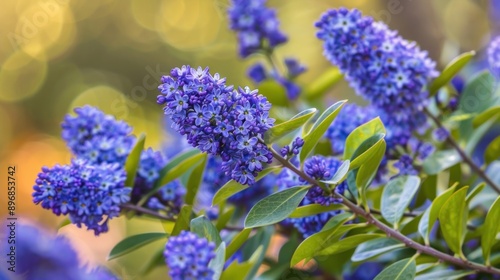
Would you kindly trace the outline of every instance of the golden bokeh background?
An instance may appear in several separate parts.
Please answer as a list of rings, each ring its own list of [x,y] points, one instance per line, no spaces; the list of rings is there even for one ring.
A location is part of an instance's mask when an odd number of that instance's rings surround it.
[[[173,67],[189,64],[193,66],[207,66],[227,77],[229,84],[252,85],[246,77],[246,68],[261,57],[252,57],[244,61],[238,57],[236,35],[228,29],[226,14],[229,0],[111,0],[89,1],[49,0],[2,1],[0,12],[0,160],[0,190],[0,217],[6,216],[6,175],[8,166],[17,166],[17,215],[54,231],[63,219],[31,203],[32,186],[41,166],[69,163],[71,156],[60,136],[60,123],[65,115],[76,107],[86,104],[93,105],[130,123],[136,134],[144,132],[148,135],[146,145],[158,149],[167,139],[162,127],[162,111],[155,103],[159,78]],[[305,85],[331,66],[322,55],[321,42],[315,38],[314,23],[326,9],[343,6],[359,8],[366,14],[386,22],[408,39],[417,41],[442,66],[460,52],[474,49],[483,52],[496,25],[492,21],[489,1],[475,0],[398,0],[314,0],[269,0],[268,5],[277,9],[282,29],[289,37],[289,42],[276,50],[278,58],[289,56],[296,57],[309,68],[298,82]],[[141,277],[139,273],[143,265],[139,260],[149,258],[151,249],[160,244],[154,243],[128,256],[106,263],[106,257],[112,247],[125,236],[142,232],[163,230],[157,221],[118,218],[111,221],[110,232],[97,238],[92,233],[69,225],[58,231],[69,237],[78,251],[83,262],[92,265],[105,265],[124,279],[159,279],[166,277],[166,269],[157,269],[147,278]],[[329,93],[332,99],[348,97],[352,100],[359,100],[344,83],[340,83]]]

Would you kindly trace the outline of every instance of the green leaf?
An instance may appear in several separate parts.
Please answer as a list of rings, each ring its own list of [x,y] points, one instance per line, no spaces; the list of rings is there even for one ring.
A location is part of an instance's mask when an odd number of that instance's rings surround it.
[[[442,207],[455,191],[456,185],[453,186],[446,190],[442,194],[435,198],[433,202],[429,208],[425,211],[423,216],[420,221],[419,226],[419,232],[425,240],[428,245],[430,232],[433,226],[439,215],[440,211]]]
[[[141,134],[138,138],[135,145],[134,146],[127,158],[125,164],[125,169],[127,173],[127,177],[125,182],[125,186],[134,186],[135,179],[137,172],[138,166],[139,168],[140,158],[141,154],[144,148],[145,138],[145,134]]]
[[[332,179],[324,181],[320,181],[326,184],[334,185],[338,185],[339,184],[346,179],[348,171],[349,171],[350,164],[350,160],[345,160],[341,165],[336,171],[337,172],[333,175]]]
[[[318,252],[317,255],[330,255],[340,253],[352,249],[356,247],[363,242],[378,238],[385,236],[382,234],[360,234],[358,235],[350,236],[342,239],[334,243]]]
[[[345,212],[346,213],[341,213],[336,215],[328,220],[326,224],[322,227],[321,231],[325,231],[335,227],[339,227],[346,221],[351,219],[355,217],[351,213]]]
[[[234,206],[230,206],[224,213],[220,214],[217,220],[216,227],[219,231],[225,228],[225,227],[232,217],[234,215],[235,211],[236,210]]]
[[[468,213],[466,198],[468,187],[463,187],[452,195],[445,203],[442,207],[439,213],[440,226],[445,240],[453,252],[463,257],[462,247],[466,232]]]
[[[190,175],[186,186],[187,192],[185,198],[185,203],[188,204],[192,205],[193,204],[203,177],[203,173],[206,165],[207,157],[205,154],[204,156],[200,163],[193,170]]]
[[[391,265],[386,268],[379,274],[378,274],[374,280],[407,280],[414,279],[416,274],[416,261],[412,258],[407,258],[409,259],[404,259],[397,262]],[[431,279],[433,278],[428,278]]]
[[[479,184],[468,194],[467,195],[466,200],[467,206],[470,203],[473,198],[477,195],[485,188],[486,184],[486,183],[483,182]]]
[[[460,97],[459,108],[463,111],[467,113],[478,112],[483,112],[493,104],[496,102],[494,93],[495,85],[494,87],[495,79],[487,69],[477,75],[468,83]]]
[[[298,246],[293,255],[290,263],[290,267],[292,267],[304,259],[308,260],[312,258],[319,252],[335,233],[338,228],[348,220],[351,215],[347,213],[343,213],[333,217],[329,222],[329,228],[321,231],[312,235],[307,238]]]
[[[466,52],[458,56],[451,61],[445,68],[437,78],[433,81],[429,87],[430,96],[436,94],[439,89],[449,83],[456,74],[470,61],[475,54],[475,51],[469,51],[471,52]]]
[[[254,279],[256,274],[261,266],[261,264],[265,257],[265,254],[269,246],[271,238],[274,232],[274,228],[269,226],[259,229],[257,234],[250,238],[242,248],[243,259],[249,259],[250,262],[254,263],[254,265],[250,271],[246,276],[245,279],[248,280]]]
[[[355,169],[359,167],[376,154],[379,148],[378,147],[384,140],[385,135],[381,133],[377,133],[367,139],[357,148],[352,156],[351,160],[350,169],[351,170]]]
[[[249,236],[252,230],[253,229],[248,228],[244,229],[235,236],[231,242],[227,247],[226,252],[226,261],[245,243]]]
[[[322,213],[327,212],[338,210],[343,208],[341,204],[333,204],[328,206],[324,206],[319,204],[311,204],[309,205],[301,206],[294,210],[289,216],[289,218],[300,218],[304,217],[311,216]]]
[[[490,256],[491,248],[496,241],[496,237],[500,229],[500,222],[499,224],[500,216],[500,197],[498,197],[492,205],[489,210],[485,220],[481,238],[481,244],[484,260],[485,258],[486,265],[490,265]]]
[[[346,100],[344,100],[335,103],[323,112],[316,122],[314,123],[312,127],[304,138],[304,144],[300,152],[300,162],[304,162],[305,158],[310,154],[318,142],[324,134],[328,129],[335,118],[344,104],[345,104]]]
[[[441,270],[437,270],[416,276],[415,280],[430,280],[428,279],[437,280],[450,280],[461,279],[465,279],[465,276],[467,276],[475,273],[475,271],[455,270],[449,270],[448,268],[444,268]]]
[[[323,71],[321,75],[311,83],[304,89],[304,94],[307,99],[311,99],[315,98],[320,97],[325,93],[326,93],[328,89],[334,85],[342,78],[342,74],[338,68],[330,68],[329,70]]]
[[[435,152],[427,158],[425,160],[423,164],[423,169],[426,174],[433,175],[437,174],[444,170],[448,169],[461,161],[460,155],[454,150],[444,150]]]
[[[487,147],[484,156],[486,164],[490,164],[492,161],[497,160],[500,158],[500,136],[497,136],[494,140],[490,142]]]
[[[239,264],[237,260],[234,260],[222,273],[220,280],[228,280],[241,279],[245,279],[246,274],[247,275],[254,265],[254,263],[250,262],[244,262],[240,263]]]
[[[249,212],[245,220],[244,224],[246,228],[254,228],[274,224],[283,220],[289,216],[294,211],[305,196],[310,187],[308,186],[301,186],[287,189],[273,194],[261,200],[255,204]]]
[[[247,185],[243,185],[234,180],[230,180],[217,191],[213,198],[212,202],[212,206],[219,204],[235,194],[244,190],[251,186]],[[258,175],[255,179],[256,183],[258,181],[270,173],[280,170],[283,166],[274,166],[263,169]]]
[[[281,138],[301,127],[310,119],[316,114],[317,110],[318,109],[313,108],[302,111],[298,114],[294,116],[289,120],[282,123],[276,125],[269,129],[264,135],[264,139],[266,143],[270,144],[275,142]]]
[[[183,205],[181,209],[180,213],[176,221],[171,235],[173,236],[177,236],[182,230],[186,230],[189,228],[192,212],[193,205]]]
[[[143,233],[145,234],[140,234],[128,237],[116,244],[111,251],[107,259],[108,261],[124,255],[129,253],[141,247],[159,239],[169,237],[164,233]]]
[[[404,213],[417,191],[420,185],[420,179],[418,176],[408,175],[402,175],[404,176],[399,176],[390,180],[385,187],[382,195],[381,208],[382,215],[387,222],[394,224],[398,224]]]
[[[222,242],[218,247],[216,250],[215,254],[215,258],[214,258],[209,262],[208,266],[214,273],[212,280],[219,280],[221,277],[222,272],[224,267],[225,259],[225,251],[226,247],[224,242]]]
[[[357,158],[359,158],[364,155],[371,153],[371,157],[366,160],[360,167],[356,174],[356,185],[359,191],[364,197],[365,190],[369,185],[373,179],[376,175],[378,169],[384,157],[386,149],[386,143],[384,139],[379,141],[367,151]]]
[[[500,115],[500,106],[494,106],[479,114],[474,118],[472,124],[474,128],[476,128],[493,119],[497,120]]]
[[[352,159],[355,152],[366,140],[375,135],[380,133],[385,135],[386,133],[385,127],[379,117],[377,117],[362,125],[353,130],[349,135],[346,140],[344,152],[344,159]],[[352,160],[350,169],[353,169],[352,164]]]
[[[212,223],[210,220],[208,220],[205,216],[201,216],[191,220],[190,224],[190,228],[191,232],[196,233],[199,237],[203,237],[208,239],[209,241],[213,242],[218,246],[222,241],[220,237],[219,233],[216,228]]]
[[[383,238],[374,239],[363,243],[358,246],[355,251],[351,258],[351,261],[356,262],[364,261],[376,256],[401,248],[406,246],[402,243],[401,243],[394,239],[390,238],[383,237]]]
[[[355,200],[357,200],[359,197],[358,188],[356,182],[357,174],[359,169],[356,169],[349,172],[348,171],[347,181],[348,189],[349,191],[352,195]]]

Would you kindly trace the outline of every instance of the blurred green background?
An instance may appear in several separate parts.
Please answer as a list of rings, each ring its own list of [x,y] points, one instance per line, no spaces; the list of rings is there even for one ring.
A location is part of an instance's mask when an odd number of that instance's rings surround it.
[[[15,165],[18,171],[17,214],[55,231],[62,218],[31,203],[32,185],[41,166],[68,163],[71,155],[60,137],[60,122],[74,107],[91,104],[130,123],[137,133],[147,132],[147,145],[158,149],[168,138],[162,127],[162,110],[155,103],[159,78],[173,67],[189,64],[193,66],[209,66],[212,72],[226,76],[229,84],[254,86],[246,77],[246,68],[261,57],[252,57],[244,61],[238,57],[236,37],[228,28],[226,12],[229,5],[227,0],[112,0],[90,1],[48,0],[21,0],[17,1],[2,1],[0,12],[0,168],[6,172],[8,165]],[[287,56],[297,57],[309,70],[297,80],[301,85],[305,85],[331,66],[323,57],[321,43],[315,37],[314,23],[325,10],[336,7],[355,7],[396,29],[407,39],[417,41],[441,67],[462,51],[477,50],[481,59],[483,50],[496,30],[489,1],[473,0],[378,0],[313,1],[305,0],[270,1],[268,5],[277,9],[282,29],[289,37],[289,43],[278,48],[276,54],[281,59]],[[154,221],[118,218],[111,222],[110,232],[97,238],[90,232],[71,226],[65,227],[59,231],[70,238],[83,260],[91,265],[104,264],[125,279],[157,279],[166,277],[166,269],[157,269],[147,278],[141,277],[139,273],[146,259],[150,258],[152,248],[162,245],[157,242],[130,255],[107,263],[106,257],[112,247],[126,235],[150,231],[162,231],[161,225]],[[329,92],[329,99],[348,98],[355,101],[361,101],[343,82]],[[0,216],[6,215],[5,196],[0,194]],[[0,192],[6,192],[6,176],[0,176]]]

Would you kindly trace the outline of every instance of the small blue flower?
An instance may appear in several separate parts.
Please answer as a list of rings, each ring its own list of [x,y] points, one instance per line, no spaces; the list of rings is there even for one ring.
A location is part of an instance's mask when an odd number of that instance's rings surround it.
[[[130,198],[130,188],[124,186],[126,175],[125,170],[118,164],[112,164],[90,165],[86,160],[73,160],[72,164],[63,166],[57,165],[52,168],[43,168],[36,181],[33,194],[33,202],[40,205],[46,209],[51,209],[54,214],[58,215],[62,214],[69,215],[70,221],[80,227],[83,223],[90,230],[94,230],[96,235],[107,231],[107,224],[110,219],[119,216],[120,210],[120,204],[128,202]]]
[[[267,78],[266,71],[264,67],[261,63],[256,63],[249,68],[247,72],[248,76],[256,83],[258,84],[265,80]]]
[[[488,61],[491,73],[497,78],[500,78],[500,36],[498,36],[493,39],[490,44],[487,51],[488,55]]]
[[[215,257],[215,245],[213,242],[209,242],[206,238],[199,238],[196,234],[186,231],[182,231],[179,235],[170,237],[165,248],[164,255],[166,263],[169,268],[169,275],[174,280],[194,279],[207,280],[212,280],[215,271],[208,267],[209,262]]]
[[[290,78],[294,78],[298,76],[307,70],[307,68],[296,59],[294,58],[285,58],[284,61],[286,67]]]
[[[160,104],[164,105],[164,111],[171,119],[173,128],[186,137],[188,143],[204,152],[214,155],[220,155],[223,160],[222,170],[234,179],[243,184],[252,184],[265,163],[270,163],[272,158],[271,152],[262,143],[258,143],[258,139],[274,124],[274,119],[268,117],[271,105],[264,96],[257,94],[257,90],[251,90],[247,88],[240,88],[236,89],[232,86],[226,86],[225,79],[216,74],[212,76],[207,69],[200,68],[196,69],[186,66],[181,68],[176,68],[171,71],[171,76],[162,78],[162,81],[167,81],[170,88],[173,79],[177,84],[176,91],[157,99]],[[180,99],[182,103],[182,110],[178,110],[179,106]],[[164,86],[160,86],[159,90],[163,93]],[[203,87],[203,92],[197,89]],[[203,119],[199,114],[203,113]]]

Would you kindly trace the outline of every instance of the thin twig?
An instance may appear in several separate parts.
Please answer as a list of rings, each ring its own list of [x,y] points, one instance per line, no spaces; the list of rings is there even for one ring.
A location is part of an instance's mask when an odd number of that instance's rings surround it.
[[[452,137],[449,132],[445,141],[452,146],[459,154],[463,161],[468,164],[473,171],[480,177],[493,189],[500,194],[500,187],[490,179],[482,169],[477,165],[473,161]],[[446,129],[439,119],[435,116],[426,108],[424,108],[425,114],[429,116],[438,127],[442,129]]]
[[[467,268],[482,272],[493,274],[500,275],[500,270],[493,267],[480,264],[461,259],[439,251],[431,247],[423,245],[402,234],[398,231],[388,226],[373,216],[373,215],[341,195],[335,193],[331,194],[337,198],[342,199],[342,203],[350,209],[354,213],[359,216],[364,218],[368,223],[372,224],[387,234],[387,236],[398,240],[405,244],[406,246],[414,249],[418,252],[438,258],[438,259],[458,266]],[[274,157],[286,167],[313,185],[319,185],[319,182],[309,176],[284,159],[271,147],[269,147]]]

